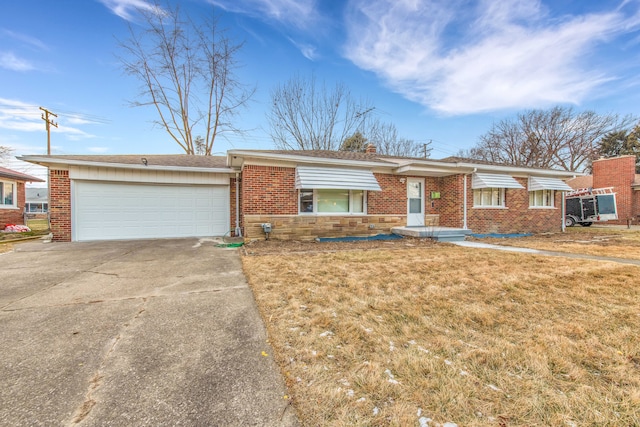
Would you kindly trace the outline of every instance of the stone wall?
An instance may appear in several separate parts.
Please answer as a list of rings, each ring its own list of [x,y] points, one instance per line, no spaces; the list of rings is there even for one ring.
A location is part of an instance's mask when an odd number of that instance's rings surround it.
[[[321,237],[368,236],[380,234],[389,234],[392,227],[402,226],[406,225],[406,215],[380,215],[346,216],[302,215],[263,215],[244,215],[244,236],[248,239],[264,239],[265,237],[261,224],[266,223],[272,223],[272,232],[269,238],[287,240],[310,240]]]

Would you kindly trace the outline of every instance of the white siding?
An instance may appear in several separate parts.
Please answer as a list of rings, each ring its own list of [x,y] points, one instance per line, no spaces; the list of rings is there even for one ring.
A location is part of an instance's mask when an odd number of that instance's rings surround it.
[[[229,231],[229,185],[169,185],[83,181],[73,180],[72,185],[73,198],[72,203],[72,234],[75,241],[154,238],[164,238],[221,236]]]
[[[84,166],[74,166],[69,169],[70,179],[75,180],[111,181],[116,182],[132,182],[166,184],[199,184],[222,185],[229,185],[230,176],[226,174],[197,172],[154,170],[127,169]]]

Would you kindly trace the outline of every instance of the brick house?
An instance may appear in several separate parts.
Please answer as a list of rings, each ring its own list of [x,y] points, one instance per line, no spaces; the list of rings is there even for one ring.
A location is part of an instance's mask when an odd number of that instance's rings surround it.
[[[360,236],[387,233],[397,226],[421,227],[432,225],[469,229],[477,233],[512,233],[558,231],[562,228],[562,191],[571,189],[563,181],[577,175],[571,172],[480,163],[458,158],[438,160],[378,155],[371,146],[366,153],[322,151],[231,150],[225,158],[181,155],[115,156],[26,156],[21,159],[49,167],[51,192],[50,215],[54,239],[64,241],[229,235],[241,235],[249,239],[264,238],[263,223],[272,224],[271,239],[312,239],[318,237]]]
[[[7,224],[24,224],[25,192],[25,186],[26,182],[44,182],[43,180],[26,174],[2,167],[0,167],[0,229],[4,229]]]
[[[567,181],[568,185],[575,189],[584,188],[600,188],[613,187],[616,197],[618,217],[618,221],[607,221],[611,224],[627,224],[629,220],[635,223],[640,222],[640,174],[636,174],[636,157],[632,155],[627,155],[611,158],[604,158],[593,161],[592,168],[592,175],[584,176],[573,178]]]

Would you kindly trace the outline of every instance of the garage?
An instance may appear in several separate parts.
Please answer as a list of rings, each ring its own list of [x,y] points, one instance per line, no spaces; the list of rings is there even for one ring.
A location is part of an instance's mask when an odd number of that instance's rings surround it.
[[[229,232],[229,185],[196,185],[112,182],[72,180],[72,220],[73,240],[78,241],[162,238],[221,236]]]

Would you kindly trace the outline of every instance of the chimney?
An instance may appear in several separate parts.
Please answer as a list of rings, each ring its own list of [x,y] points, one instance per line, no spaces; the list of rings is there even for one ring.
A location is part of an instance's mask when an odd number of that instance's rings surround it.
[[[365,153],[376,153],[376,146],[374,144],[368,143],[365,149]]]

